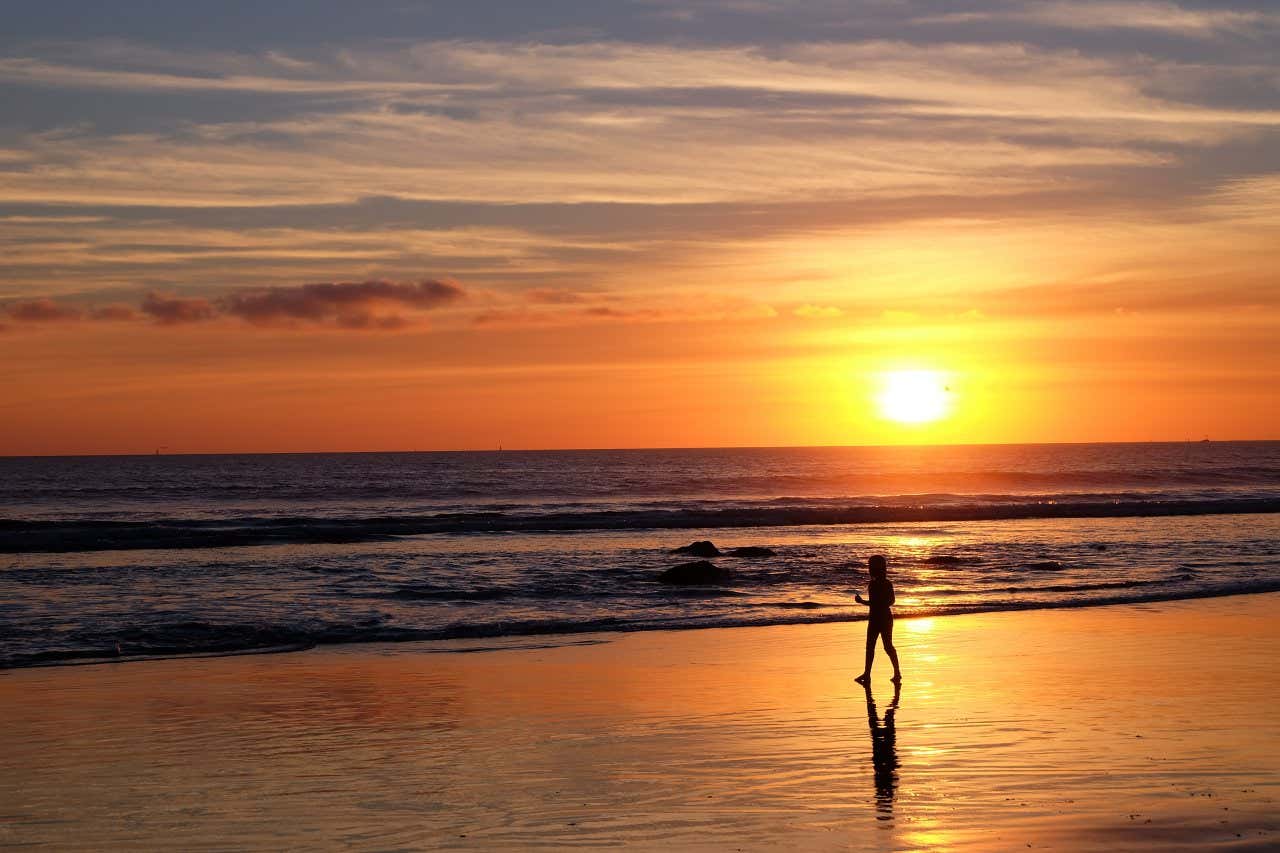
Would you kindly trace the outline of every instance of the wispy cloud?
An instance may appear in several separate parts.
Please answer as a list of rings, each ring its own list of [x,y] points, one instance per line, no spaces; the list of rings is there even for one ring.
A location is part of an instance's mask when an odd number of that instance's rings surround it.
[[[1213,215],[1244,224],[1251,223],[1274,229],[1280,221],[1280,172],[1275,173],[1234,179],[1226,182],[1211,193],[1205,201],[1204,210]]]
[[[62,322],[80,319],[82,315],[81,311],[73,307],[60,303],[48,298],[37,299],[17,302],[5,306],[5,313],[11,320],[27,323],[39,323]]]
[[[272,64],[280,75],[233,79],[234,85],[269,92],[301,86],[360,89],[347,106],[253,121],[185,123],[172,131],[106,135],[81,127],[29,135],[23,142],[32,167],[0,172],[0,192],[15,202],[55,204],[229,205],[244,206],[350,203],[370,195],[501,204],[539,202],[715,203],[837,198],[1025,192],[1080,179],[1081,170],[1165,168],[1175,164],[1187,146],[1206,146],[1280,126],[1280,110],[1186,103],[1153,96],[1162,80],[1184,87],[1199,74],[1221,83],[1222,68],[1002,44],[925,45],[876,41],[749,47],[689,47],[610,43],[557,45],[474,42],[429,43],[393,51],[345,51],[342,71],[359,79],[299,80]],[[73,87],[80,71],[131,89],[133,74],[22,60],[0,63],[0,77]],[[193,85],[222,85],[232,78],[192,76]],[[679,103],[660,95],[681,92]]]
[[[129,322],[135,320],[139,317],[139,311],[131,305],[115,303],[97,307],[91,311],[90,316],[95,320],[107,322]]]
[[[772,22],[810,21],[838,31],[856,29],[878,32],[884,27],[910,25],[929,26],[1010,22],[1073,32],[1111,30],[1144,31],[1198,37],[1219,34],[1252,34],[1280,23],[1280,15],[1275,11],[1234,7],[1229,2],[1209,5],[1148,0],[1129,0],[1073,2],[1066,0],[1043,0],[1039,2],[1004,0],[942,4],[919,0],[859,4],[855,12],[848,3],[837,0],[644,0],[659,15],[676,20],[695,21],[720,15],[753,17]],[[939,5],[952,7],[948,12],[936,11]]]
[[[274,325],[296,323],[332,323],[349,328],[386,327],[387,322],[397,327],[405,322],[399,314],[386,312],[401,309],[424,311],[461,299],[465,292],[455,283],[431,280],[413,283],[375,281],[308,284],[293,288],[272,288],[264,290],[233,293],[224,299],[224,311],[256,325]]]
[[[202,322],[214,319],[218,313],[213,304],[204,298],[194,297],[184,297],[158,292],[150,292],[139,306],[141,312],[163,325],[175,325]]]
[[[389,96],[447,92],[478,88],[473,85],[407,80],[355,80],[318,76],[311,78],[281,74],[271,75],[251,75],[235,74],[207,75],[151,70],[105,69],[53,62],[27,57],[0,58],[0,78],[12,83],[64,88],[101,89],[136,92],[232,92],[270,94]],[[283,65],[276,58],[272,63],[290,71],[301,71],[311,66],[305,64]],[[279,56],[269,50],[266,57]]]
[[[1105,2],[1087,3],[1045,2],[1024,4],[1002,9],[954,12],[918,17],[915,23],[955,23],[1009,21],[1032,23],[1061,29],[1083,31],[1112,30],[1139,30],[1174,33],[1190,36],[1211,36],[1225,34],[1251,34],[1263,29],[1280,27],[1280,12],[1232,9],[1197,8],[1166,2]]]

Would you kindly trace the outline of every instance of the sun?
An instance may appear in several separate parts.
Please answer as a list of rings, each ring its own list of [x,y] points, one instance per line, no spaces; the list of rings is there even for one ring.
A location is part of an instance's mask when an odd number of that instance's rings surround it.
[[[887,419],[906,424],[920,424],[938,420],[947,414],[951,403],[951,394],[944,376],[939,371],[923,370],[896,370],[883,373],[881,379],[881,389],[876,399],[881,414]]]

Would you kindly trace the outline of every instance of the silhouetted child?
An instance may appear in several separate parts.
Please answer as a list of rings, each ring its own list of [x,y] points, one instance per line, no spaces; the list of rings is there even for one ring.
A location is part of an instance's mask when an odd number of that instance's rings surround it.
[[[885,651],[894,666],[893,683],[901,683],[901,674],[896,649],[893,643],[893,620],[892,606],[895,600],[893,585],[887,578],[887,562],[884,556],[876,555],[868,558],[868,566],[871,577],[868,589],[869,600],[863,599],[860,594],[855,594],[856,602],[870,607],[868,623],[864,672],[854,680],[865,685],[869,682],[874,659],[877,636],[882,638]]]

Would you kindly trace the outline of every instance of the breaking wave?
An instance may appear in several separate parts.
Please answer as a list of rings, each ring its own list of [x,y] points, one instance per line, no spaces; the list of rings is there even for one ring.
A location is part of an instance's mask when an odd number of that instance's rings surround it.
[[[1159,498],[1153,499],[1091,495],[1063,495],[1049,500],[1006,495],[978,502],[955,495],[903,496],[888,503],[843,503],[832,499],[800,504],[779,504],[777,499],[757,502],[733,502],[733,506],[652,506],[636,509],[558,508],[367,517],[249,517],[214,520],[179,518],[139,521],[80,519],[26,521],[0,518],[0,553],[65,552],[139,549],[227,548],[284,544],[339,544],[369,542],[424,534],[549,533],[606,530],[656,530],[737,528],[1030,519],[1188,516],[1280,512],[1280,497]]]

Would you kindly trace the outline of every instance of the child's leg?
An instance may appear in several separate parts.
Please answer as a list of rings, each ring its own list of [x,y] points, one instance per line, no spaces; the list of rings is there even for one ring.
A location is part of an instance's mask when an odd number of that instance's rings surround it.
[[[882,629],[881,634],[886,653],[890,659],[894,670],[894,680],[900,680],[901,674],[896,648],[893,642],[893,623],[891,618]]]
[[[870,674],[873,664],[877,640],[880,635],[880,627],[875,620],[868,621],[865,658],[865,663],[864,672]]]
[[[875,620],[869,620],[867,630],[864,672],[859,676],[859,680],[869,679],[875,655],[875,646],[880,630]]]

